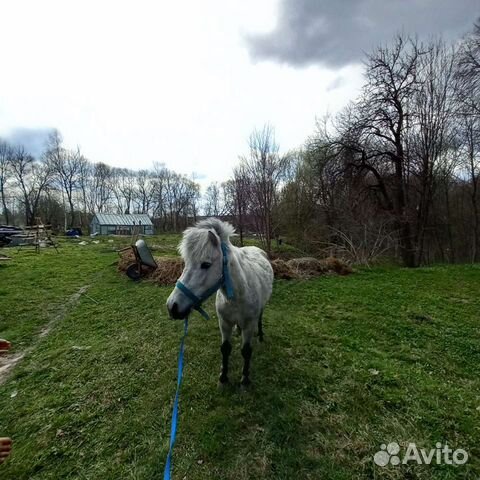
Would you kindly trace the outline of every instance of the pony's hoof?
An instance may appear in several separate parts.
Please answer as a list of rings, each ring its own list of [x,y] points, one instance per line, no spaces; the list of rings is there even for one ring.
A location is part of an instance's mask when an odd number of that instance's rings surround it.
[[[242,387],[247,387],[251,385],[251,382],[249,378],[250,377],[242,376],[241,381],[240,383]]]
[[[229,380],[227,376],[222,373],[221,373],[219,377],[219,385],[223,386],[229,383]]]
[[[226,382],[227,383],[223,383],[219,381],[217,385],[217,389],[220,393],[221,392],[227,391],[230,385],[230,383]]]

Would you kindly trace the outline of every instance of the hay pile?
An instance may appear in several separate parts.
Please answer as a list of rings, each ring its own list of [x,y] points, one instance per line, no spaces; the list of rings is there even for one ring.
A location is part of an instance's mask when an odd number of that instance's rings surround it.
[[[323,260],[319,260],[311,257],[305,257],[301,258],[295,258],[287,261],[280,259],[276,259],[271,262],[275,277],[278,279],[307,279],[316,277],[327,274],[334,273],[340,275],[347,275],[352,273],[352,268],[340,259],[333,257],[329,257]],[[148,279],[160,285],[169,286],[174,285],[176,281],[180,276],[184,265],[182,260],[178,258],[154,257],[158,265],[156,270],[144,266],[144,274],[142,278]],[[131,251],[127,251],[122,253],[121,257],[118,263],[118,270],[125,273],[129,265],[135,262],[135,257]]]
[[[287,261],[280,259],[273,260],[271,263],[275,274],[275,278],[284,279],[305,279],[317,277],[325,274],[332,273],[343,275],[347,275],[353,272],[350,266],[338,258],[331,257],[321,260],[309,257],[304,257],[302,258],[295,258]]]
[[[126,272],[128,266],[136,261],[133,253],[131,250],[124,252],[122,252],[120,256],[120,260],[118,262],[118,270],[122,272]]]
[[[280,259],[276,259],[271,261],[272,266],[275,278],[289,280],[295,278],[295,274],[292,269],[289,265],[287,261]]]
[[[297,277],[314,277],[319,276],[327,272],[328,270],[322,262],[317,259],[310,257],[304,257],[292,259],[287,262],[289,266]]]
[[[144,266],[143,269],[143,274],[142,278],[150,280],[158,284],[167,286],[174,285],[176,281],[181,275],[183,268],[183,261],[179,258],[154,257],[154,258],[158,265],[158,269],[154,269]],[[125,273],[129,265],[136,262],[135,257],[132,251],[127,251],[122,253],[118,263],[118,271]]]
[[[152,281],[161,285],[169,286],[170,285],[175,285],[176,281],[181,275],[184,265],[182,260],[178,258],[155,258],[158,265],[158,267],[156,270],[152,271],[149,277]]]
[[[328,257],[322,261],[327,271],[335,273],[339,275],[347,275],[353,273],[353,270],[351,266],[343,261],[335,257]]]

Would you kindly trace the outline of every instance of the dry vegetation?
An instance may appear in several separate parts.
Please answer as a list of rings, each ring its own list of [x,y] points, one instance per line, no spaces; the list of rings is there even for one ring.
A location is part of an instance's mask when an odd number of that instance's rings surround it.
[[[345,262],[335,257],[331,257],[321,260],[311,257],[304,257],[287,260],[279,259],[275,259],[271,262],[276,279],[307,279],[316,277],[327,274],[347,275],[353,272],[352,268]],[[154,257],[159,267],[155,270],[148,267],[144,267],[144,273],[143,277],[153,282],[163,286],[174,285],[176,281],[180,276],[183,269],[183,261],[179,258]],[[123,252],[118,263],[118,270],[122,272],[126,272],[128,266],[135,262],[135,258],[132,252]]]
[[[295,258],[287,261],[280,259],[271,261],[276,279],[305,279],[317,277],[323,275],[332,273],[340,275],[347,275],[353,272],[352,268],[348,264],[341,260],[334,257],[329,257],[323,260],[319,260],[312,257],[305,257],[301,258]]]
[[[176,281],[180,276],[183,269],[183,261],[179,258],[154,257],[158,265],[157,269],[153,269],[149,267],[143,266],[143,278],[146,278],[160,285],[165,286],[174,285]],[[118,263],[118,270],[122,272],[126,272],[128,266],[135,262],[135,257],[131,251],[123,252]]]

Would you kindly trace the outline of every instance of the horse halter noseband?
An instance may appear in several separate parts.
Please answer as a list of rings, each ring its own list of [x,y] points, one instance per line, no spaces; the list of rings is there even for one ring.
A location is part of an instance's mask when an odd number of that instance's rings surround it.
[[[210,318],[207,312],[201,308],[201,304],[220,288],[224,287],[228,298],[230,300],[234,298],[233,288],[228,266],[228,247],[222,240],[221,247],[223,257],[222,262],[222,275],[216,283],[199,296],[195,295],[191,289],[178,280],[176,283],[176,287],[190,299],[193,303],[193,308],[196,310],[206,319]]]

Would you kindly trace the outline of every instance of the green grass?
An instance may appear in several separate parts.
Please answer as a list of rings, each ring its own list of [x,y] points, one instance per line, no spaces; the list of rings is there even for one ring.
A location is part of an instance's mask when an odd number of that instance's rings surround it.
[[[209,322],[192,315],[186,347],[185,374],[180,403],[180,422],[174,454],[174,478],[201,479],[404,479],[478,478],[480,474],[480,325],[480,266],[445,266],[412,270],[393,268],[362,270],[349,277],[325,277],[308,281],[277,281],[264,318],[266,343],[254,345],[252,372],[253,387],[245,393],[239,389],[241,358],[236,337],[231,366],[231,386],[222,391],[216,389],[220,363],[219,335],[215,317]],[[0,469],[1,480],[78,479],[112,480],[162,478],[169,436],[171,410],[176,384],[176,364],[182,324],[168,319],[164,305],[170,290],[147,282],[135,283],[116,272],[114,244],[104,240],[83,247],[63,241],[60,254],[47,250],[38,255],[28,250],[2,250],[15,259],[0,268],[0,337],[12,340],[15,352],[28,351],[0,389],[0,434],[14,437],[14,454]],[[393,441],[431,449],[438,441],[467,450],[471,459],[463,466],[433,465],[375,466],[371,459],[381,444]],[[178,236],[162,236],[149,241],[159,247],[154,254],[174,255]],[[87,284],[90,288],[75,302],[72,296]],[[49,324],[49,335],[38,335]],[[206,308],[213,315],[213,301]]]

